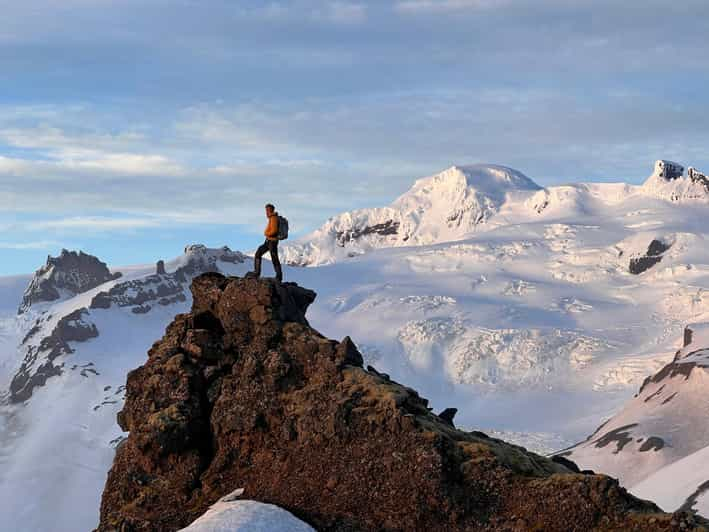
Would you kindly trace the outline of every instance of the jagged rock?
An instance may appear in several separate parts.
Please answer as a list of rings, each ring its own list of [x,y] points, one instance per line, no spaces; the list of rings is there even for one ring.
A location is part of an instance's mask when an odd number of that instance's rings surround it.
[[[34,389],[44,384],[48,378],[62,373],[62,364],[56,364],[55,359],[60,356],[74,352],[68,342],[82,342],[97,337],[99,333],[95,325],[85,320],[88,313],[87,308],[81,308],[67,315],[60,319],[50,335],[42,339],[38,346],[31,346],[28,351],[19,369],[14,376],[10,384],[10,401],[15,403],[24,401],[30,398]],[[44,355],[40,359],[40,354]]]
[[[684,167],[680,163],[664,160],[657,160],[655,163],[654,174],[669,181],[675,180],[681,178],[684,172]]]
[[[699,184],[704,187],[709,192],[709,178],[708,176],[692,167],[689,167],[688,172],[688,176],[690,180],[694,183]]]
[[[458,409],[456,408],[446,408],[437,416],[440,418],[451,426],[454,426],[454,418],[457,413]]]
[[[697,522],[691,514],[663,515],[655,505],[632,497],[611,477],[575,474],[566,466],[481,434],[457,430],[427,410],[428,403],[415,391],[362,368],[362,358],[349,337],[340,342],[327,339],[309,326],[304,313],[316,294],[294,284],[255,279],[228,278],[212,273],[197,277],[192,284],[193,306],[190,313],[177,316],[161,340],[149,350],[147,363],[128,374],[125,406],[117,419],[129,436],[119,447],[102,496],[99,531],[175,530],[187,525],[225,495],[243,486],[243,498],[279,505],[320,530],[546,530],[670,530],[681,518],[691,528]]]
[[[45,266],[36,271],[24,294],[21,304],[18,310],[18,315],[26,312],[32,304],[39,302],[48,302],[57,300],[64,296],[71,296],[82,293],[108,281],[121,277],[121,273],[111,273],[107,266],[96,257],[82,252],[74,252],[63,249],[58,257],[48,257]]]
[[[163,260],[159,260],[156,265],[156,274],[158,275],[162,275],[166,274],[165,265],[164,261]]]

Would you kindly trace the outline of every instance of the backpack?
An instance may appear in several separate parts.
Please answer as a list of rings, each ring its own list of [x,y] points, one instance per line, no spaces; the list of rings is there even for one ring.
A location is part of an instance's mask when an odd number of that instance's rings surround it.
[[[284,217],[279,215],[278,218],[278,229],[277,240],[284,240],[288,238],[288,234],[289,230],[288,220]]]

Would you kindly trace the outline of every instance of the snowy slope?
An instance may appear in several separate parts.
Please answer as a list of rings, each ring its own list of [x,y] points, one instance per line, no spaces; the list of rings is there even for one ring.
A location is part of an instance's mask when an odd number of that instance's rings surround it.
[[[583,467],[604,471],[617,477],[635,493],[642,497],[650,497],[668,511],[674,511],[709,485],[709,465],[700,461],[707,456],[706,449],[709,442],[709,324],[696,324],[687,328],[685,339],[687,345],[677,352],[672,362],[645,380],[636,396],[617,414],[609,420],[584,442],[564,454]],[[709,506],[705,505],[700,508],[709,515]]]
[[[17,361],[17,346],[20,340],[16,317],[18,305],[26,288],[32,277],[31,275],[12,276],[0,277],[0,401],[2,401],[3,394],[6,393],[2,384],[6,382]]]
[[[293,262],[316,267],[286,267],[285,277],[317,291],[318,297],[307,313],[311,324],[330,337],[353,336],[369,364],[420,390],[438,411],[450,406],[459,407],[458,426],[497,431],[546,450],[581,440],[626,403],[644,380],[668,364],[681,343],[685,324],[709,320],[709,209],[708,196],[682,194],[694,182],[686,176],[658,186],[656,175],[643,185],[589,183],[540,188],[518,172],[502,167],[456,167],[421,181],[389,207],[340,215],[286,252]],[[0,514],[10,515],[16,530],[41,530],[50,523],[60,530],[84,530],[96,525],[100,493],[120,432],[114,417],[121,407],[126,372],[144,361],[146,352],[175,314],[189,308],[189,279],[198,272],[215,267],[227,273],[244,273],[251,264],[219,260],[222,251],[194,248],[157,275],[155,266],[111,268],[124,276],[65,299],[33,303],[26,313],[13,317],[22,295],[16,291],[10,335],[18,346],[0,385],[7,393],[0,420]],[[31,377],[48,361],[63,372],[32,388],[30,397],[9,404],[9,387],[24,363]],[[67,341],[69,349],[50,360],[48,349],[38,349],[64,318],[76,312],[66,330],[89,337],[84,341]],[[23,341],[38,319],[41,330]]]
[[[666,465],[685,457],[709,445],[709,414],[705,408],[709,403],[709,351],[704,346],[702,335],[695,333],[696,337],[689,345],[678,351],[673,361],[644,381],[639,391],[620,412],[606,422],[584,442],[570,450],[566,455],[583,467],[600,470],[618,477],[628,486],[632,486]]]
[[[632,493],[639,497],[655,501],[661,508],[667,511],[674,511],[680,509],[693,510],[704,516],[709,515],[709,469],[707,465],[709,461],[709,446],[698,451],[659,470],[631,488]]]

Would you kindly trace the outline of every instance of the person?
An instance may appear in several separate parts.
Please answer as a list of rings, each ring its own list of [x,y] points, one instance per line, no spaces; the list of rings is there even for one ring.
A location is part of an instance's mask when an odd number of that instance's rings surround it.
[[[262,245],[258,248],[254,257],[254,268],[253,272],[249,272],[251,277],[259,277],[261,273],[262,256],[267,252],[270,252],[271,259],[276,275],[276,280],[282,283],[282,270],[278,255],[278,250],[279,218],[274,206],[270,203],[265,206],[265,210],[268,221],[264,234],[266,239]]]

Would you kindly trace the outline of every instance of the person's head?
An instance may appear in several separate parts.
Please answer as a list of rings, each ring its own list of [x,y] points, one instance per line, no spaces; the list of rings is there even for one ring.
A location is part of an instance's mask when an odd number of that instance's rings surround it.
[[[271,216],[275,211],[275,206],[272,204],[269,203],[265,205],[265,209],[266,213],[267,216]]]

